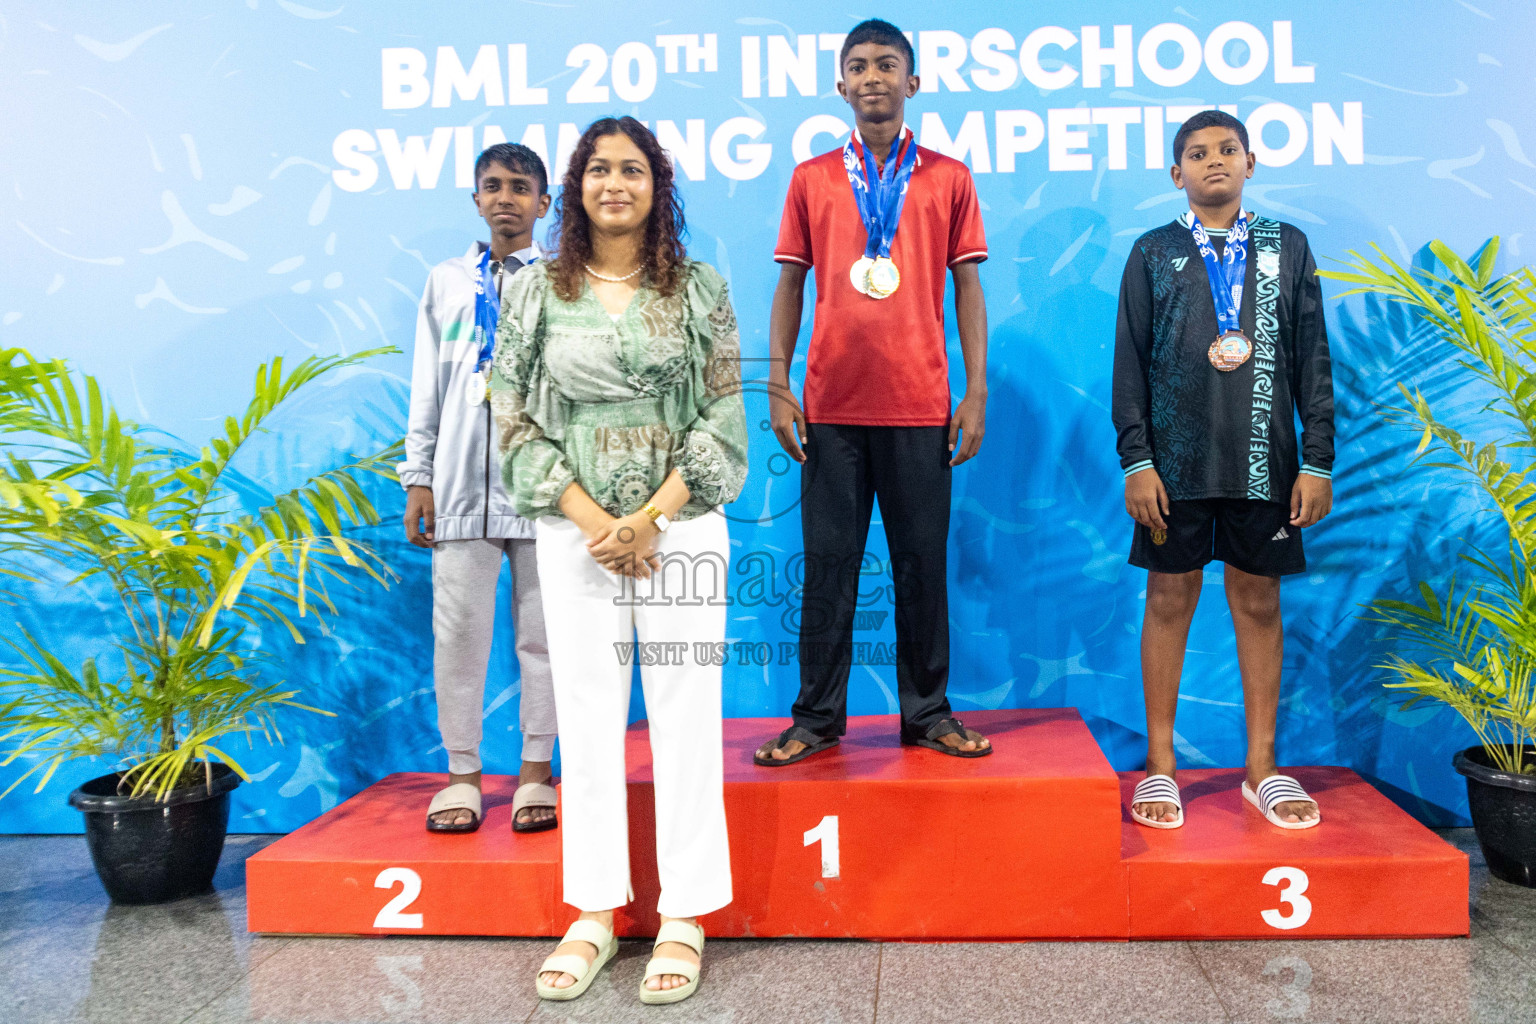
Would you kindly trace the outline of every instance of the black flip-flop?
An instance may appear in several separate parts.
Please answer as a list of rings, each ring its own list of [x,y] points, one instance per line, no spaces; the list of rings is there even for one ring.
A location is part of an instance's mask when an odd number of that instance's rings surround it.
[[[774,745],[774,749],[782,748],[788,742],[797,741],[807,745],[800,752],[783,759],[777,759],[770,756],[764,757],[754,751],[753,760],[756,765],[767,767],[778,767],[790,765],[836,746],[841,742],[838,736],[821,737],[800,726],[792,726],[781,732]]]
[[[966,751],[938,742],[941,737],[951,734],[957,734],[966,739],[970,739],[966,729],[957,718],[949,717],[940,721],[928,730],[924,738],[914,740],[902,738],[902,744],[922,747],[934,750],[947,755],[964,758],[977,758],[993,754],[994,747],[990,745],[970,751]]]

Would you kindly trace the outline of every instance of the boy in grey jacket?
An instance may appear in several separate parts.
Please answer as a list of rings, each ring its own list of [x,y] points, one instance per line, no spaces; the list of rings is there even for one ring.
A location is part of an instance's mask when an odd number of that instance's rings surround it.
[[[432,270],[419,306],[405,459],[397,473],[407,492],[405,527],[409,542],[432,550],[434,671],[440,731],[449,762],[450,784],[430,802],[426,828],[433,832],[474,832],[481,823],[480,756],[485,681],[494,626],[497,583],[503,556],[511,562],[513,585],[512,609],[521,677],[522,765],[513,808],[513,831],[543,831],[557,826],[550,767],[556,735],[556,717],[531,523],[516,515],[503,486],[494,448],[487,384],[503,281],[542,255],[531,234],[550,206],[546,170],[539,156],[523,145],[501,144],[488,147],[476,160],[474,203],[491,230],[491,243],[476,242],[464,256],[445,261]]]

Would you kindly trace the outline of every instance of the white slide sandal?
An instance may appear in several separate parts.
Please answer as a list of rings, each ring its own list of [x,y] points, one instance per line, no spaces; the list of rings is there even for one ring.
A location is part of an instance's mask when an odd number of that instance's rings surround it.
[[[692,963],[674,958],[653,956],[647,965],[640,987],[640,1000],[646,1004],[667,1004],[682,1001],[697,992],[701,967]],[[701,956],[705,942],[705,934],[700,926],[681,921],[667,921],[660,926],[654,946],[667,942],[677,942],[688,946]],[[660,975],[676,975],[688,979],[685,985],[669,989],[652,990],[645,985],[649,979]]]
[[[552,785],[540,783],[526,783],[518,787],[514,794],[512,820],[512,830],[517,833],[530,833],[546,831],[556,828],[558,823],[554,814],[543,820],[518,821],[518,816],[523,810],[533,808],[555,810],[557,806],[557,793]]]
[[[431,800],[427,815],[426,829],[430,832],[467,833],[476,831],[480,827],[482,816],[481,789],[470,783],[455,783],[441,790]],[[473,821],[463,824],[444,824],[433,821],[433,816],[441,811],[468,810],[473,814]]]
[[[1160,774],[1150,775],[1138,782],[1133,791],[1130,812],[1133,820],[1142,825],[1157,829],[1173,829],[1181,827],[1184,823],[1184,814],[1179,787],[1171,776]],[[1144,803],[1170,803],[1178,807],[1178,816],[1172,821],[1159,821],[1138,813],[1135,809],[1135,805]]]
[[[587,990],[600,971],[617,951],[618,943],[614,933],[595,921],[578,920],[569,927],[560,944],[581,941],[594,946],[598,952],[590,964],[582,957],[576,954],[552,955],[543,962],[536,976],[536,992],[541,999],[561,1001],[575,999]],[[571,986],[561,988],[545,983],[540,976],[548,971],[568,974],[576,980]]]
[[[1318,817],[1292,822],[1286,821],[1273,811],[1277,805],[1287,802],[1316,802],[1303,788],[1295,778],[1285,775],[1277,774],[1261,780],[1256,793],[1246,780],[1242,783],[1242,794],[1246,801],[1259,810],[1271,824],[1283,829],[1298,830],[1310,828],[1319,824],[1321,820],[1320,805]]]

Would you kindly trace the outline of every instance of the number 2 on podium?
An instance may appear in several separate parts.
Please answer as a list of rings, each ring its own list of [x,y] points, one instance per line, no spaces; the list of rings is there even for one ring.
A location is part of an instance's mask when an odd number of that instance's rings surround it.
[[[423,913],[402,913],[421,895],[422,881],[418,873],[411,869],[402,867],[390,867],[380,872],[374,881],[374,888],[391,889],[398,883],[402,890],[386,903],[375,918],[373,927],[380,928],[423,929]]]
[[[803,833],[803,846],[808,847],[820,841],[821,847],[821,878],[839,878],[840,872],[839,819],[834,815],[826,815],[815,827]]]
[[[1291,911],[1288,915],[1277,909],[1265,909],[1260,913],[1265,923],[1277,929],[1288,930],[1299,928],[1306,924],[1310,918],[1313,907],[1311,900],[1304,895],[1309,885],[1309,879],[1304,870],[1295,867],[1281,866],[1270,869],[1262,879],[1262,884],[1279,886],[1280,903],[1290,905]]]

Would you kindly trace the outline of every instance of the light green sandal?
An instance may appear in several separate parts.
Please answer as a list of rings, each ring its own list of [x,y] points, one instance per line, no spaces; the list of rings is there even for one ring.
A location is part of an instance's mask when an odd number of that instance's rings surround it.
[[[536,992],[541,999],[564,1001],[577,998],[587,990],[602,968],[616,953],[618,944],[614,933],[597,922],[589,920],[576,920],[562,937],[562,944],[577,941],[589,943],[597,949],[597,956],[590,964],[577,954],[552,955],[544,961],[538,973],[557,972],[568,974],[577,980],[568,987],[560,988],[547,984],[536,974]]]
[[[646,1004],[667,1004],[681,1001],[693,995],[698,989],[700,966],[674,958],[654,956],[648,963],[640,987],[640,1000]],[[701,956],[705,941],[705,934],[700,926],[682,921],[667,921],[660,926],[653,948],[667,942],[676,942],[688,946]],[[676,988],[652,990],[645,985],[646,981],[659,975],[673,975],[688,978],[687,984]]]

